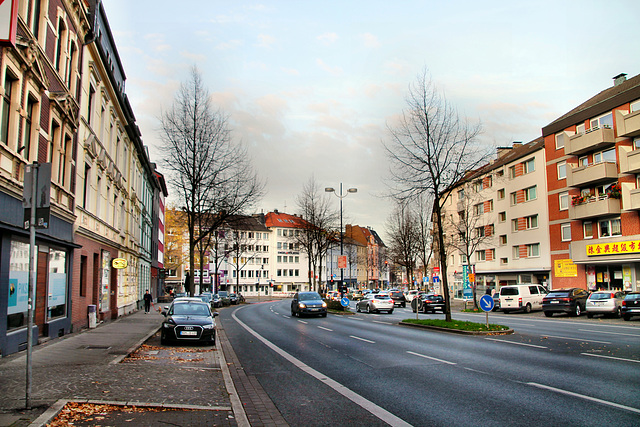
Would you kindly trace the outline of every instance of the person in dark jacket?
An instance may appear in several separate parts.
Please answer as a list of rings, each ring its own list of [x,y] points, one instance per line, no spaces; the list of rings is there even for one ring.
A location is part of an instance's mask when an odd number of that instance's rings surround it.
[[[145,315],[149,313],[152,301],[152,297],[148,290],[147,290],[144,296]]]

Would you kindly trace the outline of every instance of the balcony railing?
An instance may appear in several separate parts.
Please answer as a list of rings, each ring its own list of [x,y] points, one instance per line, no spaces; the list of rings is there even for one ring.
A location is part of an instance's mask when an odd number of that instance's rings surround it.
[[[611,146],[615,144],[615,137],[613,129],[608,127],[601,128],[593,128],[584,133],[582,133],[571,136],[565,144],[565,154],[579,155],[606,147]]]
[[[572,187],[578,187],[596,184],[610,181],[614,181],[618,179],[618,175],[617,164],[613,162],[604,162],[596,164],[574,168],[567,167],[567,186]]]
[[[623,194],[623,205],[625,209],[632,210],[640,210],[640,189],[632,189],[627,197]]]
[[[640,173],[640,149],[633,150],[629,147],[621,146],[619,149],[620,173]]]
[[[617,132],[619,137],[634,137],[640,135],[640,111],[625,114],[624,111],[616,110],[616,120]]]
[[[586,219],[600,216],[621,214],[621,206],[620,199],[616,198],[611,198],[605,195],[594,196],[581,203],[573,205],[569,207],[569,218],[573,220]]]

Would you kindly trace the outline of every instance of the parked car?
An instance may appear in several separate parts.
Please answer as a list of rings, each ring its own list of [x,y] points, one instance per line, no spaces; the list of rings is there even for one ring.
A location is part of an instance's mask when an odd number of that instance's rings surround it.
[[[237,294],[233,293],[230,293],[229,296],[230,304],[233,305],[237,305],[239,301]]]
[[[405,296],[403,292],[398,290],[394,290],[396,291],[391,291],[389,295],[394,302],[394,306],[406,307],[406,301]]]
[[[420,291],[418,290],[410,290],[406,292],[405,293],[405,300],[410,303],[416,297]]]
[[[542,300],[548,292],[542,285],[528,285],[520,284],[518,285],[513,285],[503,286],[500,290],[500,308],[504,313],[508,313],[512,311],[522,310],[527,313],[531,312],[533,310],[540,310],[542,307]]]
[[[544,297],[542,306],[545,316],[550,317],[555,313],[566,313],[571,316],[579,316],[586,311],[586,303],[590,293],[585,290],[578,288],[567,288],[563,289],[556,289],[551,291]]]
[[[632,292],[626,295],[622,303],[622,316],[625,321],[630,320],[632,316],[640,316],[640,292]]]
[[[613,315],[616,317],[621,317],[622,311],[622,303],[624,299],[624,292],[608,291],[598,291],[592,293],[587,300],[586,307],[587,317],[591,318],[596,314]]]
[[[413,309],[413,312],[419,311],[421,312],[428,313],[429,312],[434,313],[437,311],[445,312],[445,302],[443,296],[435,294],[421,294],[416,300],[416,309]]]
[[[219,295],[217,294],[213,294],[212,297],[212,303],[214,308],[222,307],[222,301]]]
[[[327,304],[317,292],[297,292],[294,296],[291,305],[291,316],[296,316],[300,317],[307,314],[319,315],[323,317],[327,317]]]
[[[215,307],[213,301],[212,295],[210,294],[201,294],[196,297],[199,298],[204,302],[210,305],[210,308],[213,310]]]
[[[229,296],[229,293],[226,291],[219,291],[218,294],[217,294],[221,301],[221,305],[224,306],[229,306],[231,303]]]
[[[198,301],[186,300],[179,300],[172,302],[168,310],[165,314],[165,318],[162,324],[161,335],[161,343],[165,345],[171,342],[202,342],[215,345],[216,340],[215,323],[214,319],[219,313],[212,313],[209,305],[198,298]]]
[[[362,299],[364,296],[362,291],[360,290],[356,290],[352,293],[351,297],[354,301],[358,301]]]
[[[497,291],[493,294],[494,308],[493,307],[492,311],[499,311],[500,309],[500,295],[499,291]]]
[[[364,299],[356,303],[356,311],[358,312],[365,311],[369,313],[376,313],[382,310],[386,310],[389,314],[393,313],[394,307],[394,301],[387,295],[370,293],[366,295]]]

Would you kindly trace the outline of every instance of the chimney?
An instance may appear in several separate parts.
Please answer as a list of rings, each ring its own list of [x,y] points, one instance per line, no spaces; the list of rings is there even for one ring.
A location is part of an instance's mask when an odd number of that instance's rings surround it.
[[[513,147],[497,147],[497,156],[499,160],[501,158],[511,151]]]
[[[622,73],[618,75],[614,77],[613,76],[614,83],[614,87],[619,85],[625,82],[627,74],[623,73]]]

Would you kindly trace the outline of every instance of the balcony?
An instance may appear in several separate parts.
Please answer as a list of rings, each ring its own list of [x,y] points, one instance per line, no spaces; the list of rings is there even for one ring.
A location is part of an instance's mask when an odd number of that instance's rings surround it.
[[[615,144],[615,138],[613,129],[606,127],[602,128],[594,128],[584,133],[577,134],[569,137],[569,139],[565,144],[565,154],[577,155],[581,155],[591,151],[599,150],[603,148],[611,146]]]
[[[640,210],[640,189],[634,189],[630,191],[629,195],[625,197],[625,195],[623,192],[623,206],[628,210]]]
[[[634,150],[630,147],[621,146],[619,150],[620,173],[640,173],[640,149]]]
[[[572,187],[578,187],[594,185],[606,182],[614,181],[618,179],[618,175],[617,164],[613,162],[603,162],[597,164],[586,166],[582,166],[575,168],[567,167],[567,186]],[[640,165],[640,157],[638,160]]]
[[[620,199],[610,198],[605,195],[597,197],[593,197],[584,203],[569,207],[569,218],[573,220],[581,220],[595,217],[611,215],[619,215],[621,211],[621,206]]]
[[[618,110],[615,111],[616,117],[616,123],[618,135],[620,137],[634,137],[640,135],[640,111],[625,114],[625,112]]]

